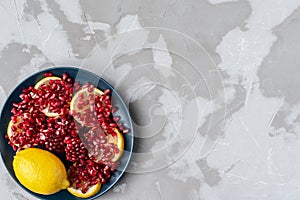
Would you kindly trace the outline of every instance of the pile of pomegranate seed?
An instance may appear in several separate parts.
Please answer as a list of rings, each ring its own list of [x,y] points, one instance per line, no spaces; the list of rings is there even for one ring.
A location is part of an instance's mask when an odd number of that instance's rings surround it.
[[[63,75],[62,80],[50,80],[49,82],[49,86],[48,84],[44,84],[37,90],[31,91],[37,93],[32,93],[32,97],[35,99],[36,105],[41,110],[47,109],[51,112],[61,114],[68,113],[70,108],[70,103],[72,99],[73,87],[73,81],[67,74]]]
[[[109,133],[112,137],[116,137],[115,128],[126,133],[129,130],[123,130],[122,124],[117,123],[118,117],[113,118],[111,114],[117,110],[111,106],[110,91],[106,89],[101,96],[93,96],[94,86],[88,83],[82,85],[78,82],[74,82],[72,78],[65,72],[60,80],[50,80],[48,84],[43,84],[37,89],[31,86],[23,90],[22,94],[20,95],[21,101],[13,104],[11,122],[12,124],[11,129],[12,135],[8,137],[9,143],[14,149],[18,151],[28,147],[41,147],[53,152],[63,154],[69,164],[68,174],[73,187],[85,193],[89,187],[98,183],[106,183],[119,163],[110,160],[114,153],[118,153],[119,149],[113,144],[106,143],[106,137]],[[70,113],[70,103],[74,93],[84,88],[88,88],[89,95],[87,101],[80,97],[77,107],[89,105],[85,112]],[[53,113],[57,113],[60,115],[53,117],[49,117],[45,115],[45,109]],[[46,73],[44,77],[51,77],[52,73]],[[98,159],[101,153],[101,159]],[[74,118],[79,119],[77,122]]]

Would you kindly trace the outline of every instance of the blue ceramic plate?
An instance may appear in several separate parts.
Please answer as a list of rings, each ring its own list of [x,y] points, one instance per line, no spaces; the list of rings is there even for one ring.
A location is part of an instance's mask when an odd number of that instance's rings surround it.
[[[0,148],[1,154],[4,164],[12,178],[22,187],[27,191],[38,198],[48,200],[55,200],[59,199],[68,200],[78,200],[83,198],[78,198],[70,194],[67,190],[63,190],[59,192],[52,195],[40,195],[32,192],[27,189],[20,184],[15,175],[13,169],[12,165],[13,157],[16,153],[8,143],[8,140],[5,138],[7,127],[11,117],[11,111],[13,102],[19,102],[20,100],[19,96],[22,92],[23,89],[34,85],[40,80],[44,77],[44,72],[51,72],[53,75],[60,76],[65,72],[69,74],[74,80],[82,83],[89,82],[93,84],[103,91],[107,89],[111,89],[111,95],[112,105],[118,108],[118,111],[113,115],[120,116],[120,121],[125,127],[129,128],[129,133],[124,135],[125,143],[124,152],[120,160],[120,165],[112,175],[108,182],[102,185],[101,190],[94,196],[86,199],[94,199],[102,195],[114,186],[121,177],[125,170],[130,160],[133,149],[133,144],[134,140],[132,124],[130,116],[128,111],[122,99],[110,84],[103,79],[96,75],[88,71],[77,68],[71,67],[59,67],[45,70],[37,73],[31,76],[18,85],[10,95],[7,100],[2,110],[0,118]]]

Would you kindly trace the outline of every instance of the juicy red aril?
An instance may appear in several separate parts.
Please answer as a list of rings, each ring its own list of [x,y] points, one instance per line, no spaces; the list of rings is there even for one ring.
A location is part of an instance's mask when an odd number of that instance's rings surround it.
[[[52,76],[52,73],[49,72],[44,74],[45,77],[49,77]]]
[[[113,117],[113,119],[116,123],[117,122],[120,120],[120,117],[116,116],[117,117]]]
[[[63,73],[62,78],[65,82],[69,77],[70,76],[66,73]]]
[[[116,113],[118,110],[118,108],[117,107],[113,107],[111,111],[112,113]]]
[[[104,92],[105,95],[109,95],[110,91],[110,89],[106,89]]]
[[[94,86],[93,85],[89,85],[88,88],[88,92],[90,92],[90,93],[94,91]]]
[[[128,134],[129,133],[129,129],[127,129],[123,130],[124,135],[125,134]]]

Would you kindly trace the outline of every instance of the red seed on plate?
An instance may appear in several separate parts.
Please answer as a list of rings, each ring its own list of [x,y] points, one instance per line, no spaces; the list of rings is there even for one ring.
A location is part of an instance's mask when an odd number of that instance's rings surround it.
[[[108,95],[110,93],[110,89],[106,89],[104,92],[105,95]]]
[[[124,135],[125,134],[128,134],[129,133],[129,129],[127,129],[123,130]]]
[[[117,122],[121,119],[120,118],[119,116],[115,116],[114,118],[113,116],[113,120],[116,122]]]
[[[45,75],[43,76],[47,77],[51,77],[52,75],[52,73],[50,72],[48,72],[43,74]]]

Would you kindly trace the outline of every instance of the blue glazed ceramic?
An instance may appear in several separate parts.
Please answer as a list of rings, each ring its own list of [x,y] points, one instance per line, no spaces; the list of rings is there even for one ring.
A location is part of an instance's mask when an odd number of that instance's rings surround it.
[[[95,85],[102,90],[110,89],[111,93],[112,105],[118,108],[118,111],[113,115],[120,116],[120,121],[125,127],[129,128],[129,133],[124,135],[125,143],[124,152],[120,160],[120,165],[112,175],[108,182],[102,185],[101,190],[94,196],[86,199],[92,200],[102,195],[113,187],[123,174],[130,160],[133,149],[134,137],[132,124],[131,120],[130,115],[122,99],[110,84],[103,79],[96,75],[88,71],[82,69],[71,67],[58,67],[41,71],[31,76],[18,85],[10,95],[5,103],[1,113],[0,120],[0,148],[2,159],[6,168],[8,172],[11,176],[22,188],[36,197],[41,199],[50,200],[56,200],[60,199],[65,200],[78,200],[83,198],[78,198],[70,194],[67,190],[63,190],[59,192],[52,195],[42,195],[34,193],[30,191],[21,185],[17,179],[14,173],[12,165],[13,158],[16,152],[12,148],[8,143],[8,141],[5,137],[7,127],[11,117],[11,111],[13,102],[19,102],[20,100],[19,96],[24,88],[32,86],[44,77],[44,73],[50,72],[54,75],[59,76],[66,72],[76,81],[78,81],[82,83],[89,82]]]

